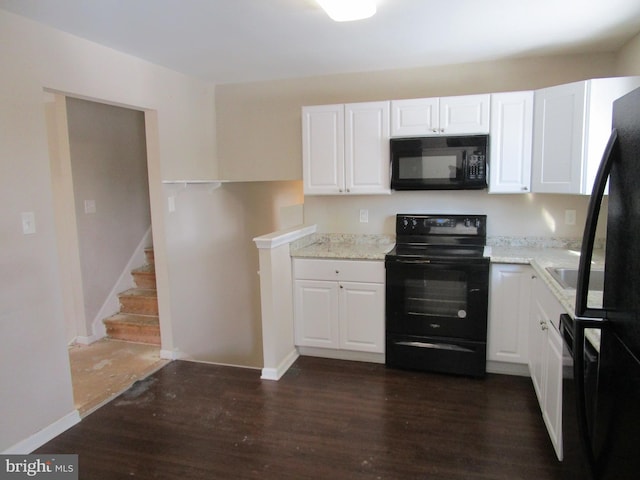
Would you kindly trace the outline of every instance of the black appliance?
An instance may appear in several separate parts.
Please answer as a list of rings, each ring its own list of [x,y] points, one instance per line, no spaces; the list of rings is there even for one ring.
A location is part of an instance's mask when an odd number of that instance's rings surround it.
[[[485,375],[489,270],[489,258],[484,255],[486,239],[486,215],[427,215],[397,214],[396,219],[396,247],[385,256],[386,281],[386,366],[480,377]]]
[[[561,317],[561,327],[566,343],[573,355],[573,382],[565,382],[563,403],[570,407],[573,394],[576,400],[572,411],[577,427],[577,437],[572,435],[573,426],[570,416],[563,417],[564,478],[580,478],[596,480],[615,480],[636,479],[640,472],[640,343],[640,93],[638,89],[613,102],[613,130],[597,175],[589,205],[581,253],[574,320],[567,315]],[[591,263],[597,221],[607,178],[609,182],[604,292],[602,308],[588,307],[587,300]],[[585,337],[585,330],[590,328],[600,332],[599,352]],[[584,466],[582,472],[578,463]]]
[[[436,190],[459,189],[482,189],[487,188],[487,157],[488,135],[470,135],[466,136],[441,136],[410,138],[395,138],[390,140],[391,162],[391,188],[395,190]]]

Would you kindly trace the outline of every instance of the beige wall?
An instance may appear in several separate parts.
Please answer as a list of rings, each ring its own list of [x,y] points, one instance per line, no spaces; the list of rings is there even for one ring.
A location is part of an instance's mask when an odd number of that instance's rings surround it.
[[[153,158],[149,167],[155,244],[161,247],[159,262],[159,280],[164,290],[163,304],[168,318],[188,315],[187,305],[171,302],[172,280],[166,261],[173,253],[166,250],[165,201],[162,195],[160,179],[207,178],[216,177],[214,98],[213,86],[141,60],[43,26],[0,10],[0,66],[0,217],[2,275],[0,281],[0,336],[4,341],[0,354],[0,382],[4,387],[0,396],[2,423],[0,430],[0,450],[24,451],[36,441],[41,430],[66,419],[74,413],[65,331],[65,324],[52,201],[52,172],[50,164],[44,89],[123,106],[152,110],[157,134],[151,147]],[[37,231],[31,235],[22,235],[21,212],[34,212]],[[169,238],[172,248],[181,250],[180,240]],[[211,239],[202,234],[197,240],[206,246]]]
[[[172,253],[169,267],[172,277],[172,302],[181,305],[181,315],[173,317],[173,347],[178,358],[217,363],[256,367],[262,367],[262,340],[258,267],[258,253],[252,238],[282,228],[281,208],[302,203],[300,182],[256,182],[224,184],[213,192],[208,185],[192,185],[184,189],[178,185],[165,185],[165,196],[175,195],[176,210],[167,217],[168,248]]]
[[[622,47],[617,57],[616,70],[616,74],[621,76],[626,75],[640,75],[640,33],[639,33]]]

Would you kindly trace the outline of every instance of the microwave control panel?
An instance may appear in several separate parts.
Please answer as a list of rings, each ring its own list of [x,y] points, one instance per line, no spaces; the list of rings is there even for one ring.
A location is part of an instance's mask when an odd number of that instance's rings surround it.
[[[467,166],[468,178],[473,180],[484,179],[485,177],[485,171],[484,164],[485,156],[480,154],[474,153],[468,157],[467,162]]]

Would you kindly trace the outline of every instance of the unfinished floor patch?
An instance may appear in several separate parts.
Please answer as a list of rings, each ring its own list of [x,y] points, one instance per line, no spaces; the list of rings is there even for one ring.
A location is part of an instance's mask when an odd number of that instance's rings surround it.
[[[78,410],[81,416],[85,416],[124,391],[137,381],[143,379],[165,365],[167,361],[160,358],[160,350],[159,346],[104,339],[89,345],[71,345],[69,349],[75,406]]]

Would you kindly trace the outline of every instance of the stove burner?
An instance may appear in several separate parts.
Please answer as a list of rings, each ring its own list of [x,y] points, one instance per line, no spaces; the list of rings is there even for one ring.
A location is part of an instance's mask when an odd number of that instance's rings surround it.
[[[454,261],[489,261],[484,255],[486,239],[486,216],[482,215],[418,215],[398,214],[396,218],[396,247],[386,255],[387,261],[394,258],[415,259],[421,258],[430,259],[438,259]]]

